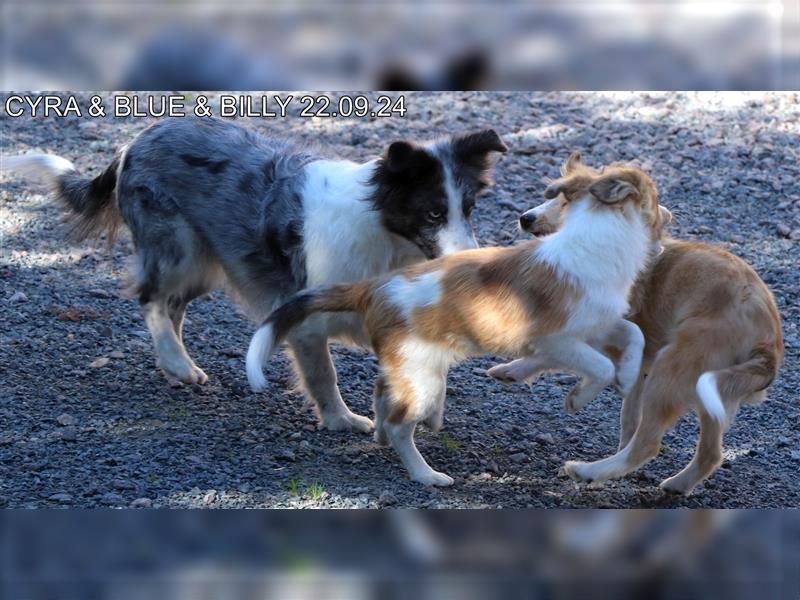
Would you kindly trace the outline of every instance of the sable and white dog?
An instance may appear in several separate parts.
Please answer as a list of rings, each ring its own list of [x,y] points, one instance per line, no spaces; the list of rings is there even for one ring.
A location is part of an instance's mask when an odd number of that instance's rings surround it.
[[[776,375],[783,356],[783,347],[780,316],[771,292],[750,266],[726,250],[708,244],[676,240],[663,236],[663,251],[639,277],[632,293],[630,320],[639,326],[646,340],[642,370],[632,392],[623,400],[619,452],[613,456],[593,463],[567,462],[566,471],[573,479],[598,483],[627,474],[657,455],[663,436],[686,411],[694,410],[700,419],[700,436],[694,458],[681,472],[660,483],[664,490],[686,494],[716,470],[722,460],[722,438],[741,404],[762,402],[766,396],[766,390]],[[519,219],[522,229],[538,236],[551,234],[567,224],[568,207],[563,201],[551,200],[523,214]],[[525,381],[534,378],[540,369],[531,359],[521,359],[489,369],[489,374],[504,382]],[[618,356],[625,346],[615,339],[606,339],[600,345],[608,355]]]
[[[470,215],[477,196],[490,182],[490,153],[508,150],[496,132],[485,130],[423,145],[403,140],[390,144],[383,157],[361,164],[339,159],[331,160],[222,119],[165,119],[144,130],[126,147],[121,149],[105,171],[93,179],[80,175],[69,160],[47,154],[5,157],[3,168],[47,175],[58,197],[74,215],[74,232],[79,238],[114,230],[122,220],[130,229],[138,256],[134,287],[155,345],[158,365],[171,380],[205,384],[207,377],[188,355],[181,340],[184,313],[189,301],[225,283],[259,321],[299,289],[374,276],[394,268],[476,246]],[[328,347],[329,337],[365,341],[361,324],[353,315],[329,315],[312,321],[292,333],[290,342],[301,383],[318,408],[322,425],[330,429],[372,430],[372,421],[352,413],[342,401]]]
[[[315,312],[325,311],[353,311],[362,316],[371,344],[380,361],[380,374],[375,394],[376,441],[392,443],[414,482],[444,486],[454,483],[448,475],[433,470],[418,452],[413,440],[415,426],[422,421],[436,431],[442,423],[448,366],[466,357],[488,353],[527,356],[583,374],[584,380],[568,395],[567,404],[577,410],[615,379],[614,363],[587,343],[590,338],[608,334],[628,310],[628,294],[639,271],[644,267],[662,225],[654,183],[641,170],[615,166],[600,174],[581,165],[577,153],[565,164],[565,176],[546,187],[545,197],[563,196],[566,206],[563,228],[551,236],[512,247],[468,250],[359,283],[305,291],[275,311],[255,334],[247,354],[248,380],[256,390],[264,384],[262,365],[283,339]],[[619,382],[624,389],[634,383],[641,358],[641,347],[629,382]]]

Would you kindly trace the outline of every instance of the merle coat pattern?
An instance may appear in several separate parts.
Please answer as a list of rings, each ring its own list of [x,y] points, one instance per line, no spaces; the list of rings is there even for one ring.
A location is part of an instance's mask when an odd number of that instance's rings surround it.
[[[489,183],[490,154],[507,148],[492,129],[423,145],[402,140],[390,144],[382,157],[362,164],[330,159],[221,119],[164,119],[140,133],[129,145],[120,150],[104,173],[92,179],[79,175],[70,161],[51,155],[27,155],[9,160],[8,167],[48,175],[56,194],[73,214],[73,232],[79,238],[114,231],[121,221],[130,229],[137,254],[131,290],[138,297],[155,347],[158,364],[169,380],[204,384],[208,377],[188,355],[182,341],[182,321],[189,301],[225,284],[256,319],[262,319],[295,292],[305,287],[360,280],[410,263],[476,246],[469,216],[476,197]],[[288,339],[302,385],[318,408],[322,424],[331,429],[371,430],[371,420],[351,413],[340,396],[328,347],[328,338],[341,338],[367,345],[360,322],[353,314],[313,318]]]

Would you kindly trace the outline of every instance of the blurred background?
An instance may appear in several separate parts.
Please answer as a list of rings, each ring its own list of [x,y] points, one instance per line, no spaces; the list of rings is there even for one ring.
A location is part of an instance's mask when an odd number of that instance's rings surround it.
[[[428,599],[519,598],[572,599],[767,599],[798,598],[800,516],[797,512],[761,511],[463,511],[451,512],[390,510],[349,512],[201,511],[6,511],[0,514],[2,549],[2,593],[3,598],[50,599],[256,599],[274,598],[294,600]]]
[[[224,2],[174,0],[170,2],[113,0],[5,0],[3,8],[3,90],[474,90],[620,90],[706,90],[800,89],[800,3],[796,0],[659,0],[575,1],[571,0],[438,2],[409,1],[371,2],[363,0],[324,2],[313,0],[262,2],[231,0]]]

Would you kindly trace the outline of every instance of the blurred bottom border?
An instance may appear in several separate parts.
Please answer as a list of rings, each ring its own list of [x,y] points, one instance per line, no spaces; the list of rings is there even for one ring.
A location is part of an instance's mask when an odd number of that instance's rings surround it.
[[[11,511],[0,513],[2,544],[2,598],[216,599],[225,598],[353,599],[532,598],[797,598],[800,594],[800,513],[792,510],[659,510],[333,511]]]

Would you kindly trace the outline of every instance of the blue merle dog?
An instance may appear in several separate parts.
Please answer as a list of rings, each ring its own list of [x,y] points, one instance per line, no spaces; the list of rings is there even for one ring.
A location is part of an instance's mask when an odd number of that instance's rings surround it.
[[[105,171],[93,179],[80,175],[70,161],[53,155],[26,155],[6,159],[6,167],[47,175],[56,193],[71,214],[74,238],[80,239],[105,232],[111,235],[122,221],[130,230],[137,254],[132,291],[137,295],[155,347],[157,363],[171,381],[204,384],[208,378],[189,356],[181,338],[185,310],[190,301],[224,284],[258,321],[300,289],[368,278],[397,267],[476,246],[470,215],[477,196],[490,183],[491,153],[508,150],[496,131],[485,130],[427,144],[396,140],[381,157],[362,164],[324,157],[222,119],[179,118],[162,120],[141,132],[131,143],[119,150]],[[317,407],[322,426],[335,430],[372,430],[372,421],[351,412],[341,398],[328,347],[331,338],[368,346],[361,324],[353,314],[327,314],[310,320],[288,340],[302,385]]]

